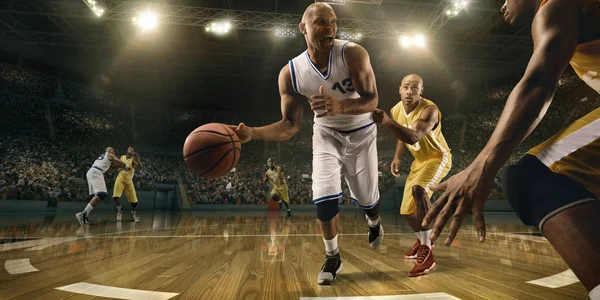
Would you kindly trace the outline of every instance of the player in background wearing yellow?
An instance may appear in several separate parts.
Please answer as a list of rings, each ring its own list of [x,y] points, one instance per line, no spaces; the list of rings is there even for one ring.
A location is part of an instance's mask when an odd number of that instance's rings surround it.
[[[441,121],[442,115],[437,106],[431,101],[421,97],[423,90],[423,79],[414,73],[403,78],[399,90],[401,101],[391,109],[391,118],[382,110],[377,109],[373,114],[374,121],[388,127],[398,139],[395,154],[391,166],[391,171],[394,176],[399,176],[399,169],[401,159],[407,149],[415,158],[412,164],[406,181],[400,213],[404,216],[408,224],[418,237],[413,247],[405,253],[404,257],[417,260],[414,267],[409,271],[409,276],[414,277],[428,274],[436,265],[432,252],[432,245],[429,239],[431,231],[422,227],[421,223],[425,214],[431,205],[429,199],[434,191],[430,190],[431,185],[439,183],[448,173],[451,167],[451,155],[450,150],[441,131]]]
[[[265,184],[269,182],[271,189],[271,199],[269,200],[274,200],[274,195],[278,195],[278,202],[286,207],[287,211],[287,217],[291,217],[291,212],[289,204],[289,196],[287,184],[285,179],[285,175],[283,171],[280,166],[276,166],[272,158],[267,159],[268,169],[264,174],[263,181]]]
[[[124,190],[127,199],[131,206],[130,221],[139,223],[139,219],[136,215],[136,208],[138,201],[133,181],[133,177],[136,169],[143,167],[138,153],[135,152],[133,147],[129,146],[126,155],[122,155],[119,160],[125,164],[124,169],[120,171],[115,181],[113,195],[113,199],[117,209],[117,221],[121,221],[122,217],[122,209],[120,199]]]
[[[444,244],[451,244],[465,215],[470,211],[473,215],[480,242],[485,242],[485,226],[483,208],[493,185],[496,174],[519,144],[532,132],[543,117],[551,102],[560,77],[570,63],[579,77],[596,91],[600,93],[600,2],[596,0],[507,0],[502,8],[505,20],[512,25],[531,24],[534,50],[524,75],[510,94],[494,132],[485,147],[468,168],[434,188],[445,191],[432,207],[423,222],[424,227],[433,225],[432,240],[437,239],[448,219],[452,217],[449,235]],[[538,227],[590,293],[590,299],[600,299],[600,143],[600,108],[597,108],[529,151],[516,165],[507,167],[503,175],[504,190],[513,209],[525,224]]]

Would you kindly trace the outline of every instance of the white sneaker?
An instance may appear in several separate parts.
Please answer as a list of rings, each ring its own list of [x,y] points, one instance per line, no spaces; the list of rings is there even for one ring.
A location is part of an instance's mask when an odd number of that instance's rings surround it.
[[[130,221],[137,223],[139,223],[139,218],[133,215],[130,215]]]
[[[116,219],[117,221],[121,221],[122,219],[122,211],[117,211],[117,215]]]
[[[85,228],[84,217],[84,212],[80,212],[76,214],[75,215],[75,216],[77,220],[83,228],[84,226]]]

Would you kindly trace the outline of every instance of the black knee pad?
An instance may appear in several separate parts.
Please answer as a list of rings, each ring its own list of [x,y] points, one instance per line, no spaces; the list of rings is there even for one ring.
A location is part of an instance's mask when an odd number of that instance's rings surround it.
[[[368,209],[364,209],[366,215],[370,217],[374,217],[379,215],[380,207],[380,203],[378,200],[377,203],[372,208]]]
[[[541,229],[544,222],[552,216],[564,210],[576,205],[597,199],[593,194],[585,189],[581,185],[570,178],[553,172],[533,155],[525,155],[516,165],[508,166],[504,172],[502,180],[505,194],[510,205],[525,225],[536,226]]]
[[[107,199],[108,194],[103,192],[99,192],[101,193],[97,193],[97,195],[100,199],[102,202],[106,197]]]
[[[329,221],[335,217],[339,212],[338,202],[338,198],[333,199],[320,202],[316,204],[317,208],[317,217],[319,220],[324,222]]]

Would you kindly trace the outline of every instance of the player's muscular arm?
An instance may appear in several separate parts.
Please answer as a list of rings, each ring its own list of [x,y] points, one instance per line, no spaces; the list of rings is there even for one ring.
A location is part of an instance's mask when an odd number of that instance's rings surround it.
[[[117,167],[124,168],[126,167],[125,163],[124,163],[114,155],[113,154],[109,154],[109,158],[113,164],[115,164]]]
[[[399,176],[400,174],[399,172],[401,160],[404,155],[406,151],[406,147],[405,143],[398,139],[395,151],[393,160],[390,167],[391,171],[391,173],[395,176]]]
[[[143,164],[142,164],[138,153],[135,153],[133,158],[133,162],[134,162],[136,168],[143,168]]]
[[[417,143],[421,138],[435,127],[438,122],[438,108],[432,105],[427,107],[423,110],[419,119],[415,123],[411,124],[414,129],[408,128],[397,123],[397,122],[390,118],[389,122],[384,125],[391,130],[398,139],[398,140],[411,145]]]
[[[346,64],[348,68],[353,86],[360,97],[355,99],[345,99],[341,101],[342,107],[342,114],[351,115],[356,115],[374,111],[378,104],[378,96],[375,77],[368,53],[362,46],[354,43],[349,43],[345,48],[345,56]]]
[[[506,161],[515,148],[529,135],[541,120],[552,100],[554,91],[560,77],[568,65],[578,43],[578,12],[581,1],[563,0],[553,0],[544,5],[537,14],[532,25],[532,34],[534,42],[534,51],[523,77],[511,93],[507,101],[494,132],[479,157],[492,171],[497,171]]]
[[[302,108],[302,102],[305,98],[293,91],[292,82],[289,65],[286,65],[280,72],[278,81],[281,100],[282,120],[266,126],[260,127],[246,127],[244,132],[244,127],[241,123],[235,130],[240,136],[241,142],[246,142],[251,139],[273,141],[281,141],[290,139],[300,130],[303,106]],[[245,139],[246,135],[250,139]]]

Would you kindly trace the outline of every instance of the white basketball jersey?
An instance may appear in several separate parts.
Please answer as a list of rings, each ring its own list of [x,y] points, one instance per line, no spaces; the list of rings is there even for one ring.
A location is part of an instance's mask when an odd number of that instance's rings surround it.
[[[110,168],[111,164],[111,162],[109,158],[109,154],[110,153],[106,152],[105,153],[99,156],[94,162],[92,166],[92,168],[97,169],[104,173]]]
[[[326,71],[322,73],[312,62],[307,51],[305,51],[289,62],[292,80],[292,84],[295,92],[306,97],[311,101],[311,96],[318,94],[320,86],[324,85],[324,91],[338,100],[353,98],[359,98],[360,96],[354,89],[344,58],[344,49],[349,41],[335,40],[329,56],[329,63]],[[320,118],[314,118],[314,122],[319,125],[343,131],[356,129],[368,125],[373,122],[371,112],[359,115],[344,115],[328,116]],[[325,111],[315,111],[315,116],[324,112]]]

